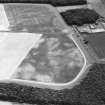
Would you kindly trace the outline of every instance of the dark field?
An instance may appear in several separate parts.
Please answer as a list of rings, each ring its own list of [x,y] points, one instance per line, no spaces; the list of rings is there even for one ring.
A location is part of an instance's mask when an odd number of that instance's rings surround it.
[[[100,60],[101,59],[105,59],[105,44],[104,46],[105,42],[105,32],[99,32],[95,33],[89,33],[91,34],[87,33],[83,34],[87,37],[85,38],[88,42],[88,45],[92,48]],[[82,35],[82,34],[81,33],[81,35]]]
[[[87,3],[86,0],[14,0],[16,1],[10,0],[1,0],[2,4],[4,2],[8,3],[7,2],[14,3],[18,2],[16,3],[32,3],[45,4],[49,4],[55,6],[65,6],[78,5],[82,5]]]
[[[69,26],[74,25],[81,26],[85,24],[92,24],[96,22],[100,17],[94,10],[86,9],[75,9],[73,10],[67,10],[66,12],[62,12],[61,15],[65,21]]]

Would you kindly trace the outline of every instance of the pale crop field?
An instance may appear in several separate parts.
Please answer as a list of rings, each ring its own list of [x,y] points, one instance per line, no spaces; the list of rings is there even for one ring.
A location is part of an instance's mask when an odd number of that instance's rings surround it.
[[[0,30],[7,30],[7,29],[9,26],[9,22],[6,15],[3,4],[0,4]]]

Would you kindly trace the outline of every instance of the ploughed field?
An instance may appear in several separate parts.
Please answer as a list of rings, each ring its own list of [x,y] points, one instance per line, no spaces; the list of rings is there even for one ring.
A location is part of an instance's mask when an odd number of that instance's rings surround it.
[[[75,78],[82,68],[84,64],[84,59],[79,50],[72,40],[64,33],[56,33],[52,34],[44,34],[41,39],[40,39],[35,47],[31,49],[29,53],[19,66],[15,72],[12,76],[11,78],[17,79],[28,80],[44,82],[51,83],[65,83],[69,82]]]

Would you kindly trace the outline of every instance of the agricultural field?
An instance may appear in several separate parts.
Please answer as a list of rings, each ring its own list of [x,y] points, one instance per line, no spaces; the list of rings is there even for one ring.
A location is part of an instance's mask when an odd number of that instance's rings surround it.
[[[105,40],[105,23],[103,7],[99,8],[102,3],[97,0],[94,3],[94,0],[35,0],[31,0],[27,4],[25,0],[21,3],[22,0],[16,0],[15,3],[5,3],[0,4],[0,66],[0,105],[105,105],[105,69],[105,48],[104,44]],[[100,9],[102,12],[99,13]],[[13,0],[10,2],[14,2]]]
[[[58,34],[43,35],[41,39],[40,39],[38,43],[37,48],[36,47],[36,46],[31,49],[29,53],[17,69],[16,72],[13,77],[18,79],[38,81],[47,82],[64,83],[66,83],[70,81],[77,76],[77,75],[81,70],[84,65],[84,59],[81,53],[73,41],[67,37],[67,35],[62,33],[58,33]]]

